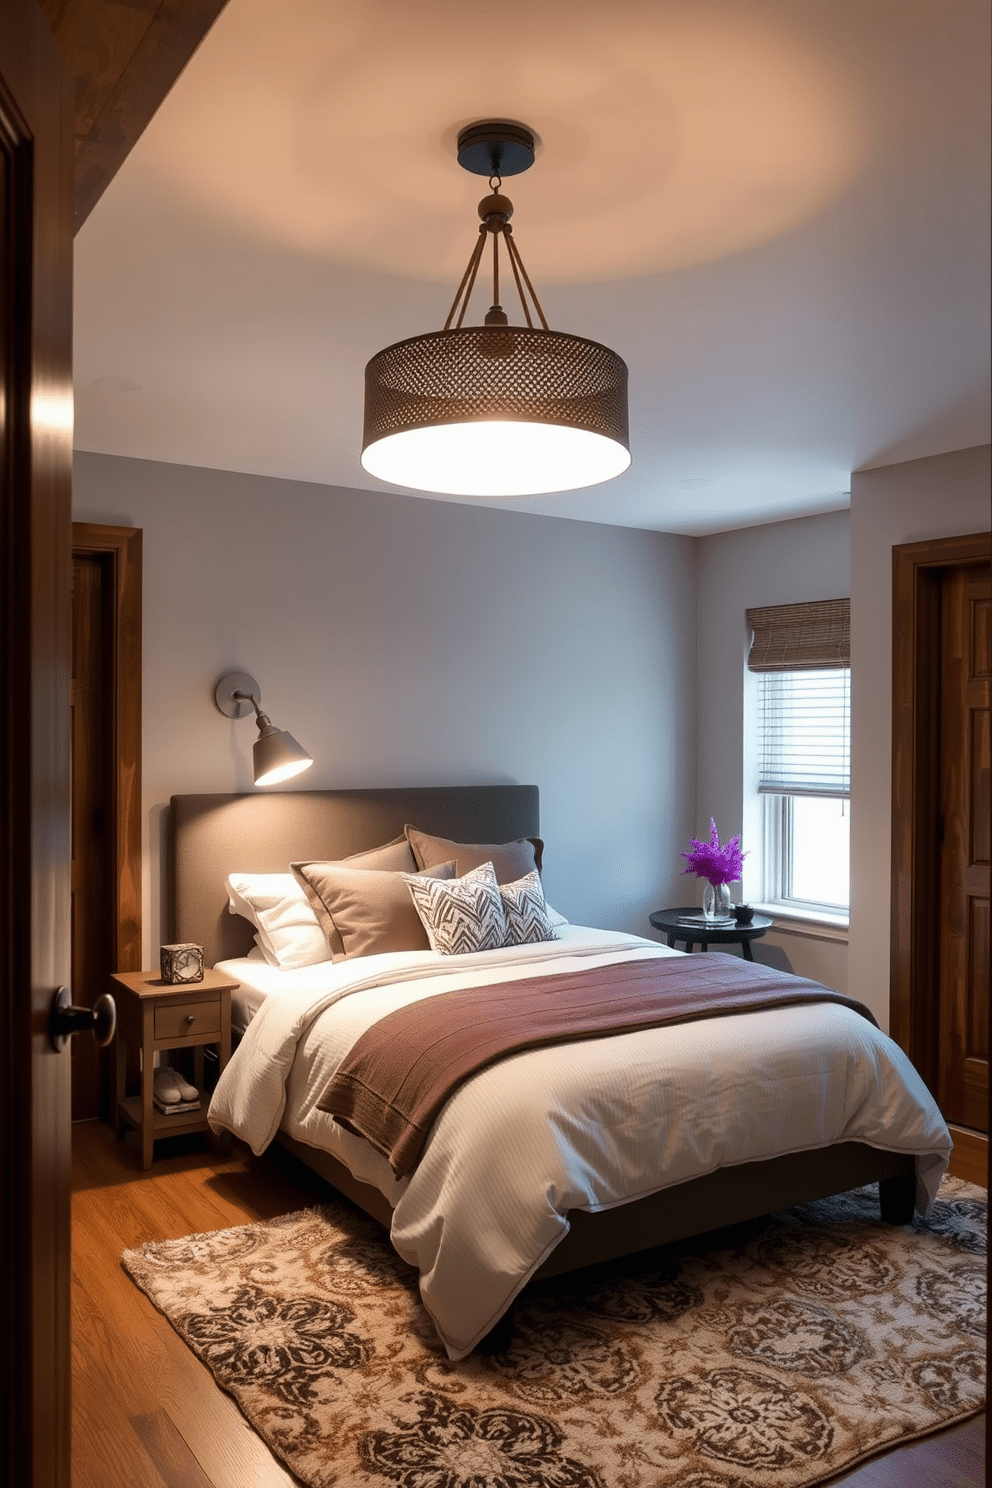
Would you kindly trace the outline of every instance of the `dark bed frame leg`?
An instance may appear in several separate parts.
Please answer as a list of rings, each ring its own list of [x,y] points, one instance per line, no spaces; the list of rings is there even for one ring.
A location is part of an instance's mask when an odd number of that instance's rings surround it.
[[[894,1225],[907,1225],[913,1222],[915,1210],[915,1178],[909,1175],[896,1175],[891,1177],[879,1180],[878,1186],[881,1217],[884,1222]]]
[[[511,1346],[514,1329],[516,1304],[515,1300],[490,1331],[476,1344],[476,1352],[485,1355],[493,1355],[505,1352]]]

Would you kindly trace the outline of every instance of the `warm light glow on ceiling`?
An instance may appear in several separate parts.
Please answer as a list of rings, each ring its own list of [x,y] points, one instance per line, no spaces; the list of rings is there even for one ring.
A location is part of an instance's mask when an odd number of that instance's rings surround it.
[[[425,4],[367,0],[357,6],[328,5],[325,0],[239,0],[224,10],[141,140],[142,160],[164,193],[194,204],[203,216],[336,262],[434,281],[460,274],[470,242],[464,218],[475,188],[450,167],[459,125],[484,117],[524,118],[541,141],[534,177],[514,190],[531,273],[542,282],[578,282],[652,273],[726,257],[786,233],[819,213],[844,190],[863,161],[857,101],[841,83],[828,49],[816,49],[790,26],[733,3],[659,5],[656,0],[569,0],[567,25],[559,7],[503,0],[498,30],[512,45],[493,44],[491,13],[450,0]]]
[[[570,490],[593,485],[615,478],[630,465],[630,452],[618,442],[591,431],[547,423],[479,421],[438,425],[396,433],[370,444],[362,454],[362,465],[369,474],[392,484],[439,493],[478,496],[513,496]]]

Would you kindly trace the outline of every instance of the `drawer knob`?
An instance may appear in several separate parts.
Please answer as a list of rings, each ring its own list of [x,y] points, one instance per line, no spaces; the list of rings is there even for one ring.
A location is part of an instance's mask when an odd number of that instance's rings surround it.
[[[195,1022],[194,1015],[191,1014],[186,1016],[186,1024],[191,1025]]]

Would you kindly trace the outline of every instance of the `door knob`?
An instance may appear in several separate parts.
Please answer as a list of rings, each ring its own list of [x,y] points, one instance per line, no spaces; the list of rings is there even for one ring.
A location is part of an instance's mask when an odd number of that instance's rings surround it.
[[[97,1044],[102,1047],[108,1045],[114,1037],[116,1026],[116,1005],[110,994],[103,994],[97,998],[92,1008],[72,1006],[69,988],[62,986],[54,996],[51,1007],[49,1035],[52,1046],[58,1053],[64,1048],[70,1036],[76,1033],[92,1030]]]

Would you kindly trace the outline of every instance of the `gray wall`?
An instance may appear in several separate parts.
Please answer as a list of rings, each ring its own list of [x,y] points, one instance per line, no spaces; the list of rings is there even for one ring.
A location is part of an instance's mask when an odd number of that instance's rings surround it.
[[[709,535],[698,540],[697,737],[697,786],[693,833],[703,836],[713,815],[723,840],[741,831],[743,848],[758,844],[759,818],[755,800],[744,790],[744,735],[751,723],[745,666],[747,645],[745,611],[750,607],[844,597],[850,593],[849,512],[843,511]],[[755,957],[844,991],[847,983],[847,936],[844,931],[782,921],[755,948]],[[759,897],[757,854],[745,859],[743,895],[751,900]]]
[[[212,704],[213,683],[226,670],[243,669],[257,677],[271,719],[306,744],[316,764],[297,784],[308,788],[513,780],[540,785],[548,899],[575,921],[647,933],[650,909],[676,901],[681,850],[690,833],[695,785],[695,541],[663,534],[77,452],[74,491],[75,520],[137,526],[144,531],[143,762],[145,964],[153,964],[162,935],[162,813],[171,793],[251,789],[252,722],[225,720]]]
[[[988,445],[865,471],[852,476],[851,540],[852,656],[852,858],[853,900],[850,936],[850,994],[869,1004],[882,1026],[888,1027],[890,903],[892,644],[892,548],[897,544],[988,530],[990,525],[990,449]]]

